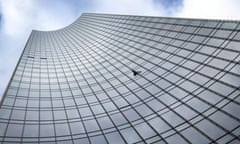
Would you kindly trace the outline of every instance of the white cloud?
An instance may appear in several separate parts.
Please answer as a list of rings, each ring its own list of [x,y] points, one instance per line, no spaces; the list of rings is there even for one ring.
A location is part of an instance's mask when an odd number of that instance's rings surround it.
[[[57,9],[56,7],[52,9],[40,7],[38,1],[30,0],[10,0],[4,1],[2,0],[1,3],[2,3],[3,25],[3,32],[9,35],[15,36],[21,34],[26,33],[26,29],[28,31],[32,29],[50,30],[57,29],[63,27],[67,25],[77,17],[72,13],[71,12],[70,8],[66,5],[60,5],[59,3]]]
[[[151,15],[156,16],[165,15],[167,14],[164,8],[160,5],[156,5],[153,1],[154,0],[123,0],[119,1],[111,0],[96,0],[93,4],[95,8],[95,12],[102,13],[106,13],[123,14],[142,15]]]
[[[15,35],[21,33],[22,33],[25,28],[23,30],[23,27],[26,27],[28,21],[26,17],[22,17],[26,15],[24,14],[29,12],[28,11],[31,7],[32,4],[30,0],[29,2],[28,0],[26,1],[16,1],[18,2],[10,1],[2,1],[2,13],[4,17],[3,18],[3,32],[9,35]]]
[[[113,0],[95,0],[93,4],[94,6],[95,12],[105,13],[128,14],[145,15],[164,16],[185,17],[190,18],[194,18],[217,19],[225,19],[229,20],[234,19],[238,19],[240,20],[239,10],[240,6],[240,0],[184,0],[182,1],[182,5],[179,5],[167,8],[159,3],[164,0],[123,0],[119,1]],[[157,4],[156,1],[160,2]]]
[[[228,20],[234,19],[238,19],[240,20],[239,10],[240,6],[240,1],[238,0],[183,0],[183,7],[180,12],[175,14],[175,16],[193,18],[200,18],[219,19],[230,19]]]

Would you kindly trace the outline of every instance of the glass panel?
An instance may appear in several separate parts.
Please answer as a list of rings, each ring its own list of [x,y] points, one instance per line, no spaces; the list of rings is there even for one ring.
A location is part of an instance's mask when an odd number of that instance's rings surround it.
[[[24,135],[22,136],[27,137],[38,137],[38,125],[25,125],[24,128]]]
[[[85,126],[88,132],[96,131],[99,130],[98,124],[97,124],[96,120],[86,120],[88,121],[84,121]]]
[[[55,124],[56,134],[58,136],[69,135],[70,134],[68,124],[67,123],[64,123],[60,124]],[[53,135],[53,127],[49,126],[51,127],[47,128],[46,127],[46,131],[47,129],[50,131],[48,133],[50,134],[47,136],[52,135]],[[48,126],[47,124],[46,126]]]
[[[121,144],[125,143],[122,138],[120,134],[117,132],[112,132],[108,134],[106,134],[107,139],[110,144],[112,143],[117,144]]]
[[[107,143],[103,136],[95,136],[90,138],[92,144],[100,144],[101,143],[102,144]]]
[[[124,140],[125,138],[128,143],[133,143],[140,140],[140,138],[134,130],[133,128],[129,128],[121,130],[121,132],[124,137]]]
[[[136,129],[143,138],[146,139],[155,135],[157,134],[151,129],[153,128],[149,127],[146,123],[142,123],[138,125],[136,125],[135,129],[136,127]]]
[[[21,137],[22,136],[23,126],[22,124],[9,124],[8,127],[6,135],[12,137]]]
[[[70,125],[71,129],[71,133],[73,134],[77,134],[84,133],[85,132],[82,122],[71,122]]]

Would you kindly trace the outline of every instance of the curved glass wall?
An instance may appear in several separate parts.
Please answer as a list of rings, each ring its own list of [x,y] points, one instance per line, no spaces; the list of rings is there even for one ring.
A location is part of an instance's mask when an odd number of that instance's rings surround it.
[[[60,30],[46,32],[34,30],[31,34],[1,102],[0,115],[0,142],[5,143],[89,143],[93,144],[108,143],[154,143],[158,144],[171,143],[196,143],[240,143],[240,125],[240,25],[239,21],[204,20],[154,17],[96,14],[83,14],[79,19],[69,26]],[[133,71],[138,71],[137,75],[133,76]]]

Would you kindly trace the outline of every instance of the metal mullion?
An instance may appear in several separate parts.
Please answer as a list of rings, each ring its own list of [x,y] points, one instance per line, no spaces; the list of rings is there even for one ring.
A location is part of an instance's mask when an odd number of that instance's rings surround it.
[[[154,56],[155,58],[156,56],[150,53],[150,55]],[[145,52],[147,51],[142,51]],[[148,47],[149,47],[149,46],[148,45]],[[141,50],[140,49],[140,51],[141,51]],[[168,53],[169,53],[169,52],[168,51]],[[149,53],[148,52],[148,54],[149,54]]]
[[[205,102],[205,103],[207,102],[202,99],[199,99]],[[231,114],[230,117],[233,117]],[[222,111],[225,113],[227,112]],[[229,113],[226,114],[229,115]],[[214,107],[216,108],[215,105]],[[219,109],[218,107],[217,109]],[[221,101],[220,100],[220,102],[221,102]],[[208,104],[209,104],[209,103],[208,102]],[[211,105],[211,104],[210,103],[210,105]]]
[[[143,140],[145,139],[138,133],[138,132],[134,127],[129,121],[124,114],[122,114],[124,117],[128,122],[128,124],[130,124],[139,137]],[[113,102],[112,102],[116,107],[117,108],[119,107]],[[112,85],[113,88],[114,86],[109,82],[109,83],[111,85]],[[108,95],[108,93],[104,93],[107,95]],[[122,136],[122,135],[120,132],[119,134]],[[104,76],[103,77],[108,81]],[[121,112],[119,108],[118,110]],[[123,139],[125,138],[123,137],[122,137]],[[118,90],[117,92],[119,93]],[[108,97],[111,99],[109,96]],[[109,118],[111,119],[110,116]],[[83,41],[83,43],[84,43],[84,42]]]
[[[22,132],[21,136],[21,140],[20,140],[22,144],[23,142],[23,138],[25,127],[26,122],[26,118],[28,103],[30,95],[29,94],[30,94],[31,80],[29,82],[28,96],[29,97],[26,97],[27,100],[25,109],[27,110],[22,109],[24,110],[22,111],[25,111],[25,114],[24,119]],[[32,66],[31,71],[30,80],[32,77],[33,67]],[[30,46],[31,48],[32,45],[32,40]],[[25,66],[24,71],[26,68]],[[27,64],[27,59],[26,62]],[[31,38],[31,35],[30,36]],[[26,64],[25,65],[26,67]]]
[[[212,28],[214,27],[205,26],[205,23],[202,22],[206,22],[210,21],[218,23],[223,22],[220,20],[200,19],[186,18],[179,18],[163,17],[157,17],[151,16],[153,17],[145,16],[135,16],[133,17],[146,18],[156,18],[160,19],[175,20],[177,20],[175,19],[183,21],[190,20],[197,21],[201,22],[198,24],[204,24],[203,27],[204,28]],[[104,15],[101,15],[101,17],[98,17],[99,14],[94,14],[94,15],[91,13],[85,13],[87,14],[83,14],[82,19],[92,20],[103,21],[107,21],[112,22],[108,20],[108,16]],[[174,25],[172,24],[179,26],[191,26],[189,27],[199,26],[195,24],[191,25],[190,23],[190,25],[185,22],[184,24],[181,24],[169,22],[158,22],[151,21],[151,23],[154,23],[159,24],[157,23],[168,25],[166,24]],[[117,18],[113,18],[116,19],[121,19],[133,21],[138,22],[149,22],[149,20],[139,20],[124,18],[118,18],[118,16],[122,16],[121,15],[115,14],[107,14]],[[219,28],[216,29],[223,30],[228,30],[230,29],[224,28],[219,27]],[[230,20],[225,21],[228,22],[236,22],[238,21]],[[131,15],[123,15],[124,16],[133,16]],[[123,22],[119,22],[117,23],[122,23],[125,24]],[[238,26],[234,27],[237,28],[237,27]],[[101,19],[104,18],[106,19]],[[118,22],[114,22],[116,23]]]
[[[207,118],[205,117],[207,116],[203,116],[214,124],[216,125],[216,123]],[[224,128],[220,127],[221,128],[226,131],[228,132],[229,131]],[[219,110],[221,109],[214,107]],[[219,127],[218,123],[217,126]],[[182,102],[181,102],[181,103],[185,104]],[[186,105],[186,106],[190,107],[187,105]],[[191,106],[190,108],[192,109]],[[197,113],[199,113],[198,111]],[[165,80],[166,80],[166,79],[165,78]],[[181,88],[181,87],[180,86],[180,88]],[[205,103],[206,103],[206,102],[205,101]],[[230,116],[231,116],[231,115],[230,114]],[[233,134],[233,136],[234,136],[234,135]]]
[[[51,109],[52,112],[53,124],[55,139],[55,143],[57,143],[56,134],[56,132],[55,123],[56,125],[55,120],[53,106],[53,102],[51,90],[51,86],[49,84],[50,95],[51,105],[52,111]],[[49,36],[47,33],[46,36],[44,38],[46,39],[44,45],[45,49],[46,47],[47,42],[49,44],[50,44],[49,40]],[[49,66],[47,62],[47,65],[48,77],[50,83],[49,70]],[[51,52],[50,55],[52,56]]]
[[[69,122],[68,116],[66,111],[66,107],[64,101],[63,94],[62,96],[62,91],[60,90],[62,101],[64,106],[64,110],[60,110],[63,111],[64,111],[65,115],[67,119],[66,120],[67,126],[68,124],[68,129],[70,133],[71,141],[74,142],[73,139],[73,138],[70,125]],[[57,38],[56,40],[55,35],[57,34],[54,33],[52,33],[48,36],[50,36],[50,40],[51,38],[53,43],[52,44],[53,48],[51,48],[56,50]],[[60,84],[59,79],[57,78],[59,89],[60,89]],[[56,136],[55,134],[55,141],[59,141],[57,139],[59,136]],[[56,54],[58,57],[59,60],[59,55],[57,52]],[[62,69],[63,69],[62,64],[60,64]],[[55,69],[56,74],[57,72],[55,67]],[[56,43],[56,44],[54,43],[55,41]],[[60,138],[61,137],[63,136],[60,136]]]
[[[225,131],[227,130],[225,129],[224,129]],[[216,125],[216,124],[215,123],[215,125]],[[222,127],[222,129],[223,129],[223,128]]]
[[[106,141],[107,141],[107,140],[104,134],[103,133],[103,131],[99,124],[99,122],[98,122],[96,117],[93,112],[90,106],[90,105],[85,97],[84,97],[87,103],[87,104],[91,111],[93,115],[93,116],[95,119],[99,127],[102,134],[103,134]],[[76,106],[77,104],[75,100],[74,97],[72,97],[75,103]],[[78,85],[79,87],[80,88],[82,93],[84,94],[81,88],[80,87],[80,85]],[[88,86],[89,84],[86,79],[84,80],[87,82]],[[84,123],[83,121],[83,125],[86,125]],[[92,91],[93,92],[92,88],[90,87]],[[78,109],[79,114],[80,116],[80,113]],[[89,141],[91,144],[90,138]],[[75,62],[73,61],[75,64],[77,66]],[[79,72],[81,73],[80,69]],[[84,75],[83,76],[85,79]],[[75,78],[76,80],[76,77]],[[86,132],[87,134],[87,131]],[[88,137],[89,139],[89,136]]]
[[[163,136],[159,135],[157,131],[150,125],[149,124],[145,119],[146,118],[142,116],[135,108],[136,107],[134,107],[130,104],[129,103],[124,97],[122,97],[126,102],[127,104],[128,102],[128,105],[132,107],[133,110],[134,108],[134,110],[142,119],[143,121],[144,119],[145,123],[147,123],[149,127],[151,127],[154,132],[159,136],[160,136],[162,140],[166,143],[168,143],[161,137]],[[139,98],[139,100],[143,103],[148,107],[150,106],[146,105],[146,103],[140,98],[136,95],[135,96]],[[128,87],[124,84],[122,84],[126,86],[125,87],[132,93],[130,94],[135,94],[128,88],[130,87]],[[116,89],[116,92],[117,90],[120,95],[120,92]],[[121,110],[121,108],[117,108],[119,109],[120,112]],[[116,77],[118,80],[119,81],[121,82],[118,78]],[[151,108],[150,109],[154,112]],[[97,68],[96,70],[98,71]],[[137,123],[136,125],[138,125]],[[152,137],[154,137],[153,135]]]
[[[185,60],[192,60],[190,58],[188,58],[187,59],[185,58]],[[201,73],[197,73],[206,77],[206,76]],[[218,82],[225,84],[224,82],[221,81]],[[175,63],[173,63],[173,62],[169,61],[171,63],[173,64],[176,65]],[[193,71],[196,72],[194,70],[190,69],[190,71]],[[167,52],[167,53],[172,54],[170,52]],[[208,66],[212,67],[213,66],[207,65]],[[189,68],[185,68],[189,70]],[[229,86],[229,84],[226,84],[227,85]],[[215,50],[215,53],[217,50]],[[157,65],[153,63],[152,64]],[[200,64],[203,64],[203,63],[200,63]],[[151,56],[152,54],[150,54]],[[210,57],[208,59],[210,59]],[[205,66],[206,64],[204,64]],[[209,78],[209,76],[207,76]],[[210,91],[212,91],[211,89]],[[196,82],[193,82],[196,83]],[[199,85],[199,84],[196,84]],[[233,86],[235,88],[234,86]],[[136,55],[137,56],[137,55]],[[182,56],[181,56],[182,57]],[[211,57],[212,58],[212,57]],[[150,62],[151,63],[151,62]],[[199,63],[199,62],[198,63]],[[216,69],[216,68],[215,68]],[[219,74],[219,73],[218,73]],[[212,79],[212,78],[211,78]],[[230,85],[231,86],[231,85]],[[214,91],[213,91],[214,92]]]
[[[224,60],[230,62],[237,63],[234,61],[228,60],[215,56],[213,57],[217,57],[219,59]],[[197,27],[198,26],[194,26],[196,27],[195,32],[201,30],[197,28],[200,27],[200,28],[204,27],[200,25]],[[177,40],[184,41],[175,37],[174,38],[172,37],[165,36],[163,37],[167,37],[171,39],[175,39]],[[196,51],[195,52],[206,56],[210,56],[208,55],[207,54]],[[217,28],[214,28],[210,34],[212,33],[216,33]],[[192,51],[191,50],[184,48],[180,48],[188,51]],[[191,43],[200,44],[200,43],[195,42],[191,42]],[[175,47],[177,46],[169,44],[168,45]],[[209,37],[203,36],[207,38],[211,38],[214,36]],[[201,46],[206,45],[208,44],[201,44]],[[140,31],[139,32],[145,33],[147,32]],[[213,46],[212,47],[218,48],[220,47]],[[97,25],[95,23],[91,25]],[[156,35],[158,36],[160,35],[154,34],[152,35]],[[177,32],[181,32],[179,31],[174,31]],[[223,49],[225,48],[221,48],[219,49]],[[89,22],[84,22],[87,23]],[[119,30],[118,32],[120,32]],[[131,33],[130,35],[132,35]],[[133,36],[135,36],[134,34]],[[162,34],[161,36],[163,36]],[[193,37],[192,35],[191,37]]]
[[[145,122],[146,124],[147,122],[148,126],[150,126],[152,129],[153,130],[155,131],[157,135],[158,135],[163,139],[165,143],[167,143],[164,139],[164,138],[160,136],[158,132],[149,124],[141,114],[137,111],[136,110],[135,107],[134,107],[129,104],[132,108],[133,110],[134,108],[135,112],[139,114],[140,116]],[[153,109],[146,104],[143,100],[136,95],[135,96],[139,98],[140,102],[141,100],[142,102],[143,103],[154,112],[156,113]],[[166,120],[161,118],[164,122],[168,124],[172,129],[176,129],[173,127],[171,127],[173,126],[166,121]],[[175,132],[181,136],[181,134],[175,130]],[[189,141],[182,136],[183,138],[184,139],[189,142]],[[130,91],[131,91],[127,86],[126,86],[129,90]],[[124,98],[126,101],[128,103],[126,99]],[[147,91],[146,89],[145,91]]]
[[[131,53],[128,54],[131,55]],[[129,61],[129,63],[130,63],[130,62]],[[101,69],[102,69],[102,68],[101,67]]]
[[[226,131],[227,130],[221,127],[222,129]],[[216,123],[215,124],[216,126]],[[219,126],[218,125],[218,127],[219,127]]]
[[[113,123],[114,127],[115,128],[119,130],[119,129],[113,121],[110,116],[107,112],[105,108],[102,104],[98,97],[95,98],[98,100],[100,106],[101,105],[105,112],[108,117],[112,123]],[[100,85],[96,79],[89,71],[85,65],[86,64],[83,64],[84,66],[95,80],[100,87],[104,90],[104,88]],[[121,133],[119,133],[124,141],[126,144],[127,142],[124,138]],[[104,132],[104,130],[102,129],[98,121],[97,122],[99,127],[101,128],[101,131]],[[105,137],[104,133],[103,134],[104,136],[107,142],[108,142],[107,138]],[[90,87],[93,93],[95,94],[95,93],[92,89],[91,87]],[[84,54],[80,54],[84,57],[85,57]],[[91,110],[93,114],[94,115],[94,114],[95,113]],[[93,117],[95,117],[96,121],[97,119],[96,116]],[[107,96],[108,94],[104,91]],[[109,96],[108,97],[111,99]]]
[[[151,127],[154,132],[155,130],[155,133],[161,137],[164,141],[166,143],[167,143],[159,134],[154,128],[150,125],[149,124],[141,114],[137,111],[135,109],[133,106],[130,105],[132,104],[129,104],[127,100],[123,97],[122,96],[123,100],[124,98],[125,100],[129,105],[129,106],[133,107],[131,108],[134,109],[136,113],[138,113],[141,118],[146,122],[144,123],[147,123],[149,127]],[[135,96],[139,98],[140,102],[141,101],[154,112],[156,111],[152,110],[152,108],[147,105],[142,99],[135,95]],[[125,86],[128,90],[129,89],[130,92],[131,90],[126,86]],[[116,89],[119,94],[121,94],[117,89]],[[169,123],[168,125],[171,127],[171,126]],[[115,65],[114,67],[116,68]],[[111,82],[110,84],[112,85]],[[128,75],[127,77],[129,77]],[[133,92],[132,93],[133,95]]]
[[[39,100],[38,98],[39,102],[39,118],[38,116],[39,120],[39,126],[38,124],[39,132],[38,138],[39,142],[38,143],[44,142],[42,141],[41,140],[41,135],[40,137],[41,131],[40,131],[41,129],[41,125],[45,125],[43,124],[42,124],[40,120],[41,118],[41,110],[42,112],[41,102],[43,98],[41,96],[42,89],[41,88],[42,81],[41,80],[41,74],[45,72],[42,72],[42,68],[41,70],[43,64],[42,63],[40,59],[39,60],[40,69],[39,74],[39,83],[38,81],[39,89]],[[39,54],[41,58],[42,48],[41,41],[42,41],[41,37],[41,33],[39,31],[38,34],[38,40],[40,39]],[[45,110],[48,111],[50,110]],[[55,140],[56,142],[56,137]]]
[[[131,53],[128,54],[131,55]]]
[[[151,33],[139,30],[132,29],[128,28],[120,27],[122,28],[131,30],[140,32],[150,34],[160,36],[162,36],[167,37],[165,36],[167,35],[159,35],[155,33]],[[167,32],[175,32],[179,33],[181,31],[177,31],[169,29],[161,29]],[[199,30],[197,31],[201,30],[197,28],[200,27],[204,27],[201,25],[196,26],[198,25],[194,26],[192,26],[196,28],[195,31]],[[169,37],[167,36],[168,38],[176,39],[182,41],[184,40],[180,39],[179,39],[175,37]],[[141,26],[144,28],[150,28],[155,29],[157,28],[153,27],[151,27]],[[193,34],[191,33],[187,33],[183,31],[181,32],[186,34]],[[90,19],[87,21],[91,21],[89,22],[92,24],[91,22],[92,22],[94,21]],[[138,26],[139,25],[129,24],[130,25],[134,26]],[[97,25],[95,22],[93,25]],[[195,35],[198,35],[196,34],[198,33],[194,34]],[[184,25],[185,27],[187,26],[185,25]],[[87,23],[88,23],[88,22],[84,22]],[[97,22],[100,23],[102,22]],[[112,24],[107,24],[110,25]],[[171,25],[174,26],[176,25]],[[158,30],[159,30],[159,28],[157,29]],[[195,43],[197,42],[192,42]],[[104,25],[106,25],[105,23]],[[100,27],[102,27],[101,25]],[[194,35],[192,35],[190,35],[192,36]],[[200,36],[202,36],[201,34]],[[206,37],[205,35],[204,37]]]
[[[21,82],[23,77],[23,73],[25,70],[26,65],[27,61],[24,61],[24,67],[23,71],[21,75],[20,81],[17,88],[17,94],[15,95],[13,104],[10,109],[11,109],[11,111],[9,115],[9,119],[6,126],[5,131],[3,135],[2,142],[6,142],[5,139],[6,137],[8,138],[10,138],[6,136],[9,125],[10,124],[10,120],[12,116],[13,110],[15,109],[14,106],[16,102],[17,96],[17,95],[19,92],[20,86],[20,82]],[[18,62],[16,66],[13,74],[10,81],[12,82],[9,82],[7,87],[9,88],[11,83],[12,83],[13,77],[16,74],[18,66],[22,63],[21,59],[24,55],[24,51],[27,49],[27,45],[30,45],[28,44],[32,45],[32,42],[34,38],[34,36],[33,32],[32,32],[29,37],[22,53]],[[4,93],[3,98],[2,98],[0,103],[0,107],[2,107],[4,100],[8,95],[7,94],[7,88]],[[24,125],[23,128],[21,129],[24,129]],[[21,140],[20,141],[23,139],[21,138],[20,138]],[[30,39],[31,38],[33,39]]]
[[[217,141],[224,138],[224,137],[229,135],[231,133],[225,133],[224,135],[216,139],[215,140],[215,141],[212,141],[211,144],[216,143],[216,140]],[[236,137],[233,137],[232,139],[225,143],[227,143],[228,144],[237,139],[236,138]],[[240,126],[235,127],[237,128],[232,129],[232,131],[236,130],[240,128]],[[239,140],[240,140],[239,135],[237,138]]]

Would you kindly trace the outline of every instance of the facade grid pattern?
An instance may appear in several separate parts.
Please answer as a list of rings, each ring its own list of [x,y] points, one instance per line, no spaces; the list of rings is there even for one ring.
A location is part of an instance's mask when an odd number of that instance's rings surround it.
[[[156,144],[169,143],[227,143],[232,144],[240,142],[240,21],[206,20],[170,18],[86,13],[70,25],[60,30],[46,32],[42,31],[32,31],[30,36],[2,99],[0,107],[0,143],[89,143],[93,144],[106,143],[152,143]],[[134,77],[131,70],[142,71]]]

